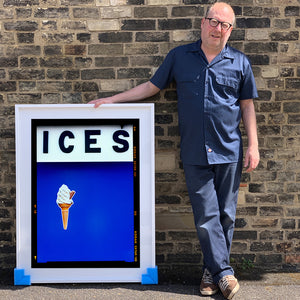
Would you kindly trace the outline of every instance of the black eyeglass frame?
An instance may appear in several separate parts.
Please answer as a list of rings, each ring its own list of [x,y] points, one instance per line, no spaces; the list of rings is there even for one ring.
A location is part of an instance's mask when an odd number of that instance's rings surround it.
[[[210,26],[215,27],[217,27],[220,23],[221,25],[221,29],[227,32],[227,31],[234,25],[228,22],[222,22],[214,18],[211,18],[205,17],[206,20],[210,20],[209,21]],[[217,24],[215,26],[211,24],[211,20],[213,20],[217,22]],[[230,26],[227,29],[223,27],[223,24],[227,24]]]

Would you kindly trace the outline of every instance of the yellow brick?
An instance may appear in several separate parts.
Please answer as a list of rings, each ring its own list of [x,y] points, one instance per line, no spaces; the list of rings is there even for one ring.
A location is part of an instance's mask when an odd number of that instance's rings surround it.
[[[131,7],[128,7],[122,6],[120,7],[106,7],[100,8],[101,16],[102,18],[113,19],[130,17],[132,16],[132,12]]]
[[[245,192],[240,190],[238,196],[238,205],[244,205],[245,203]]]
[[[176,154],[171,152],[169,153],[156,153],[156,171],[166,171],[175,170],[176,168],[175,155]]]
[[[177,5],[181,4],[181,1],[179,0],[148,0],[147,3],[147,5],[160,5],[164,6],[169,5]]]
[[[96,6],[110,6],[110,1],[108,0],[96,0]]]
[[[110,0],[110,5],[115,6],[126,5],[127,4],[127,0]]]
[[[248,29],[246,33],[246,39],[249,40],[253,40],[257,41],[258,40],[268,40],[269,38],[269,32],[268,30],[260,29],[261,30],[253,29]]]
[[[157,215],[156,218],[156,229],[159,230],[172,230],[176,229],[179,230],[188,229],[190,230],[195,228],[193,215],[192,213],[190,214],[165,214]]]
[[[101,88],[101,90],[106,91],[124,91],[130,89],[132,86],[130,81],[126,80],[101,80],[100,84]]]
[[[118,21],[119,20],[88,20],[87,23],[88,29],[91,31],[109,31],[120,30],[120,25]]]
[[[267,67],[263,67],[262,70],[262,77],[265,78],[277,78],[279,76],[279,72],[278,67],[275,67],[269,66]]]
[[[173,41],[177,42],[184,41],[192,41],[190,42],[197,40],[199,37],[200,36],[196,37],[194,32],[190,31],[177,30],[173,31]]]

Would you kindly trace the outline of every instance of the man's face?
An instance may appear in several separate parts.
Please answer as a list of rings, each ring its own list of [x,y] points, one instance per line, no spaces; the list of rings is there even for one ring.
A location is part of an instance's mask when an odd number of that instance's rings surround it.
[[[220,23],[215,27],[211,26],[208,19],[203,18],[201,25],[201,33],[202,45],[206,50],[210,50],[215,52],[219,52],[223,49],[227,42],[229,38],[232,31],[232,25],[227,31],[223,30]],[[208,18],[213,18],[221,22],[225,22],[233,24],[234,20],[234,16],[231,10],[226,7],[216,7],[211,9],[207,17]]]

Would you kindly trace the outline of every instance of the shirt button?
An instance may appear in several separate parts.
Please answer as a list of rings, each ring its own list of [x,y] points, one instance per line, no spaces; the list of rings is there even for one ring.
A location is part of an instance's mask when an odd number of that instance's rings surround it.
[[[210,147],[208,150],[209,154],[210,153],[213,151]]]

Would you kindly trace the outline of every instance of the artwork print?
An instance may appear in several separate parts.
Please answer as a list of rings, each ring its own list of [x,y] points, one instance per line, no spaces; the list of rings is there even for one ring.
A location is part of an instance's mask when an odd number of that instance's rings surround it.
[[[139,168],[138,157],[139,153],[138,138],[139,123],[136,119],[115,121],[109,120],[43,120],[32,121],[32,190],[32,268],[83,267],[138,267],[140,262],[139,243]]]

